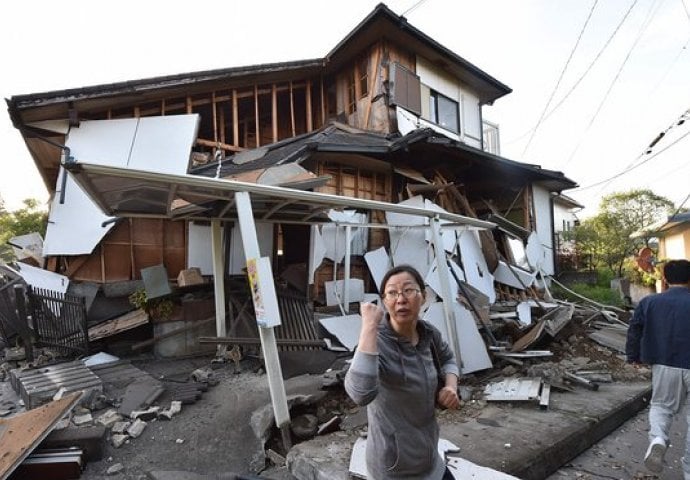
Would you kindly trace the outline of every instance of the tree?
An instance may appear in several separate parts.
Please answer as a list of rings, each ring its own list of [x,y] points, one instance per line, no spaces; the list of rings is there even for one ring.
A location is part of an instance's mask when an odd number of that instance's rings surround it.
[[[39,206],[39,202],[35,199],[26,199],[23,201],[24,207],[9,213],[4,206],[4,201],[0,197],[0,259],[6,261],[10,261],[14,259],[12,248],[7,243],[10,239],[16,236],[28,234],[34,232],[39,232],[44,238],[47,225],[47,211]]]
[[[636,189],[625,192],[618,192],[603,197],[596,216],[585,220],[575,229],[575,239],[578,250],[581,254],[588,254],[592,256],[594,265],[605,264],[616,276],[622,276],[626,259],[636,254],[642,246],[646,246],[649,239],[641,238],[630,238],[631,234],[665,218],[674,210],[673,202],[646,189]]]

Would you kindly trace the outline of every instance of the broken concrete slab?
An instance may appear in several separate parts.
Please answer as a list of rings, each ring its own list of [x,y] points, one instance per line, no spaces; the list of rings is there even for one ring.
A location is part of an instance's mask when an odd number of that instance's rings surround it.
[[[137,380],[127,385],[120,407],[118,408],[118,412],[124,416],[130,417],[132,412],[149,406],[163,393],[164,388],[160,382],[152,384],[146,379]]]

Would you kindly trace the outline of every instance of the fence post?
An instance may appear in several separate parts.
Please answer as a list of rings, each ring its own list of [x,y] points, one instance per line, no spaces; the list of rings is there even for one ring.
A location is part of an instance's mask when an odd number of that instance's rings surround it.
[[[25,299],[24,287],[21,285],[14,285],[15,302],[18,315],[18,319],[23,331],[21,336],[24,341],[25,345],[24,344],[26,359],[29,362],[33,362],[34,358],[33,353],[33,345],[34,337],[33,332],[29,325]]]

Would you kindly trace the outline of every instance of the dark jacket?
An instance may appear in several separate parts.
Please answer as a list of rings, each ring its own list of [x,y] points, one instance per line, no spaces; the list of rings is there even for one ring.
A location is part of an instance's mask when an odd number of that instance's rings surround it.
[[[662,293],[644,297],[639,303],[630,322],[627,336],[626,353],[628,362],[638,362],[652,365],[656,364],[685,369],[690,369],[690,289],[680,286],[675,286]]]
[[[446,466],[437,451],[439,428],[435,418],[437,375],[430,347],[433,336],[443,371],[457,375],[459,371],[452,352],[437,329],[426,322],[419,320],[417,326],[419,334],[419,342],[414,346],[405,338],[398,335],[390,326],[387,318],[380,323],[377,341],[378,354],[356,351],[345,379],[345,389],[354,402],[360,405],[368,405],[368,428],[366,460],[369,477],[377,480],[394,479],[439,480]]]

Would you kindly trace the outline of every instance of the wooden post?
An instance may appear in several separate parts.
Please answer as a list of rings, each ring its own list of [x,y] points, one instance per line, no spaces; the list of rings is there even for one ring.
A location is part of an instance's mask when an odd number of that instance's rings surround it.
[[[324,84],[323,77],[321,74],[320,79],[320,93],[321,115],[321,126],[325,125],[326,121],[326,104],[325,99]]]
[[[272,84],[272,129],[273,141],[274,143],[278,141],[278,122],[277,99],[277,89],[276,84]]]
[[[233,143],[235,146],[239,146],[239,128],[238,121],[239,123],[238,116],[238,104],[237,93],[236,89],[232,89],[232,107],[233,129]]]
[[[294,105],[293,83],[290,80],[289,85],[290,108],[291,125],[292,135],[292,137],[296,136],[295,118]]]
[[[212,116],[213,138],[214,142],[218,142],[218,127],[217,116],[216,101],[215,90],[211,94],[212,112]]]
[[[256,148],[260,147],[260,136],[259,113],[258,89],[258,86],[256,83],[254,86],[254,92],[255,114],[255,146]]]
[[[312,84],[311,80],[307,80],[305,89],[306,105],[306,126],[307,132],[313,131],[312,107],[312,100],[311,96],[312,92]]]

